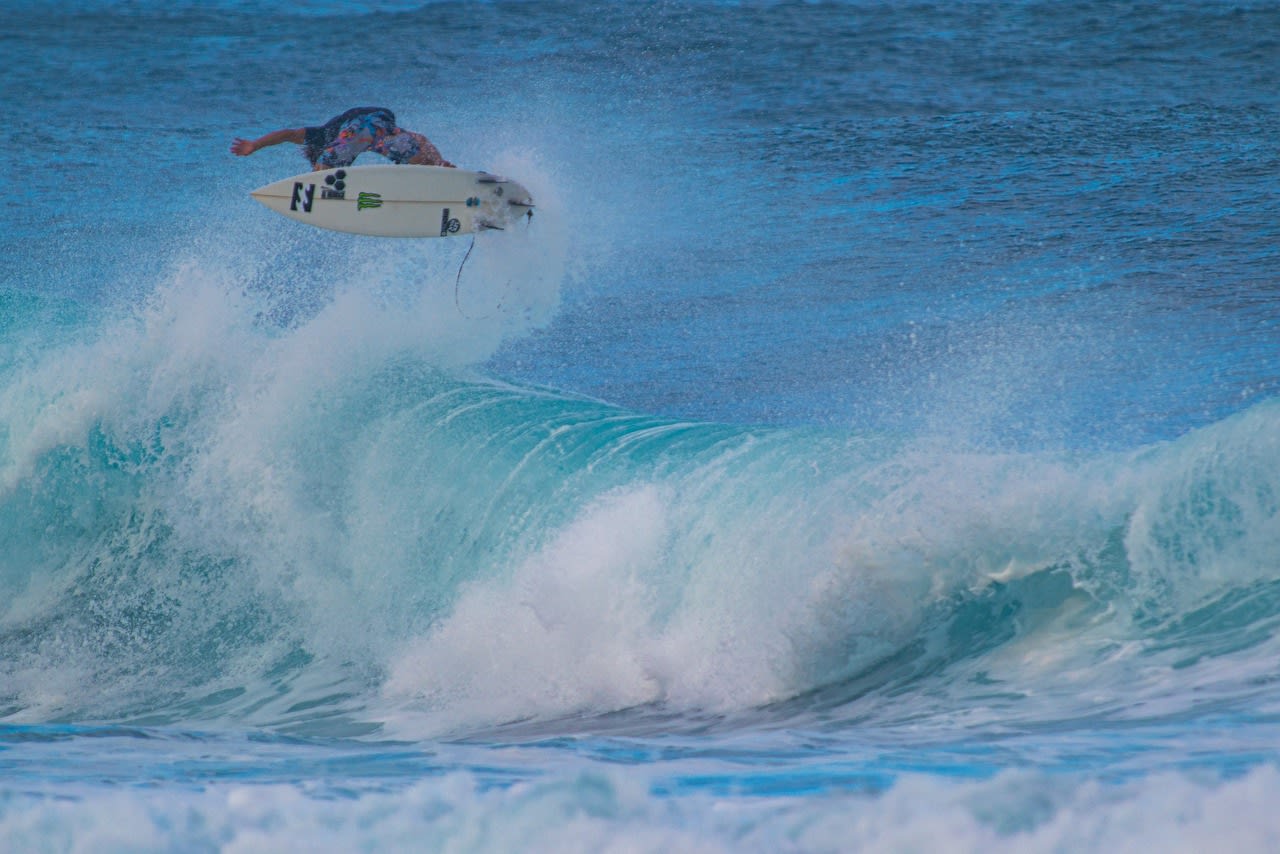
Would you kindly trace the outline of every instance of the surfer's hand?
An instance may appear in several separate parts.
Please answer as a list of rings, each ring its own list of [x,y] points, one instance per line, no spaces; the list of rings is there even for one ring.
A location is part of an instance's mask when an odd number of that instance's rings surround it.
[[[241,156],[246,156],[252,154],[256,149],[254,141],[239,138],[235,138],[230,149],[232,153]]]

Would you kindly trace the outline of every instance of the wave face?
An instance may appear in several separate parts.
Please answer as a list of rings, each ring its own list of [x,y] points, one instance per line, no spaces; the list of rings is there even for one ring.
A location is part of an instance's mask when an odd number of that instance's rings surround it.
[[[1280,305],[1276,296],[1280,102],[1274,4],[937,3],[423,3],[69,0],[10,11],[0,42],[0,108],[18,123],[0,216],[0,839],[31,849],[278,848],[286,838],[348,849],[433,844],[442,849],[836,850],[851,847],[1045,850],[1226,844],[1262,850],[1276,837],[1277,652],[1280,618]],[[318,122],[357,104],[385,104],[454,162],[519,178],[538,201],[532,222],[470,241],[360,239],[306,228],[261,210],[246,191],[305,168],[291,144],[233,158],[230,139]]]
[[[341,716],[350,726],[466,727],[649,707],[719,713],[849,704],[851,713],[891,689],[912,699],[887,716],[973,707],[972,681],[1018,685],[996,709],[1028,720],[1134,710],[1136,691],[1150,690],[1181,710],[1201,669],[1223,679],[1217,657],[1243,650],[1242,672],[1211,691],[1226,705],[1252,696],[1251,675],[1269,661],[1280,501],[1280,410],[1272,400],[1163,446],[1095,454],[961,450],[935,441],[804,428],[747,428],[645,416],[587,399],[469,376],[419,338],[421,305],[380,305],[353,291],[291,328],[257,326],[265,307],[188,265],[138,313],[109,321],[74,345],[51,344],[12,367],[1,395],[8,420],[3,474],[5,708],[12,720],[187,721],[225,718],[275,728]],[[1070,673],[1092,686],[1088,704],[1077,708]]]

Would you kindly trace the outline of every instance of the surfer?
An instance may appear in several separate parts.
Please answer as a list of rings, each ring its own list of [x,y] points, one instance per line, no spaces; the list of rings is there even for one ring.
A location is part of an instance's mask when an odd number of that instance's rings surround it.
[[[424,135],[399,127],[391,110],[378,107],[357,107],[334,117],[323,125],[313,127],[287,128],[271,132],[255,140],[236,138],[229,149],[234,155],[247,156],[262,148],[288,142],[303,145],[303,152],[314,170],[326,169],[351,165],[359,154],[369,151],[379,154],[398,164],[430,165],[454,167]]]

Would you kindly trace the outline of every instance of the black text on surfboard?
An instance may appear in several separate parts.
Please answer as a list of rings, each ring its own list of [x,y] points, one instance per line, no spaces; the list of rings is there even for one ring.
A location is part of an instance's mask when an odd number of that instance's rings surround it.
[[[321,199],[345,199],[345,182],[346,174],[345,170],[340,169],[326,176],[325,181],[326,186],[321,188]]]
[[[440,236],[444,237],[459,231],[461,227],[461,223],[457,218],[450,219],[450,208],[444,208],[442,214]]]
[[[297,211],[300,203],[304,212],[310,213],[312,209],[316,184],[304,184],[301,182],[295,182],[293,186],[293,192],[290,206],[290,210]]]

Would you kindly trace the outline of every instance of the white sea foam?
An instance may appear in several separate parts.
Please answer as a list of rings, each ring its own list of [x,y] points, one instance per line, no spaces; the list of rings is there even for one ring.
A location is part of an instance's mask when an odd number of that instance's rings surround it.
[[[989,780],[966,782],[909,775],[881,794],[832,793],[814,798],[737,797],[696,792],[673,798],[649,794],[647,773],[595,767],[500,789],[482,789],[465,773],[381,791],[345,788],[345,793],[319,786],[214,784],[197,791],[180,788],[122,790],[87,787],[0,797],[0,835],[12,849],[50,852],[212,850],[229,852],[382,850],[575,852],[848,851],[1060,852],[1101,850],[1127,852],[1270,851],[1280,839],[1280,821],[1270,806],[1280,794],[1280,772],[1268,765],[1225,781],[1168,773],[1119,784],[1012,771]]]

